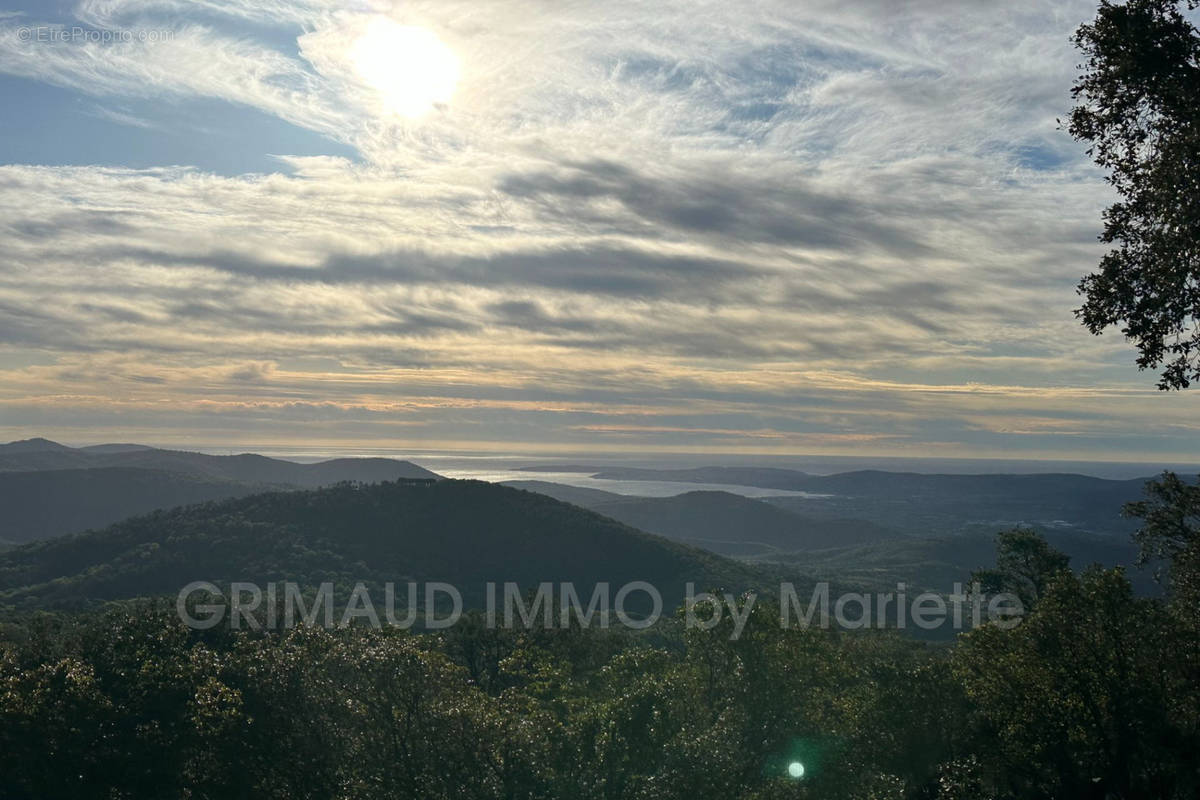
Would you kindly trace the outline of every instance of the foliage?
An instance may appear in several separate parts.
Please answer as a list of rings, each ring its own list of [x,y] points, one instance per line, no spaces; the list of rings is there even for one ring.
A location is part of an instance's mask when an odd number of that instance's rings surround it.
[[[79,608],[105,601],[171,594],[194,580],[207,580],[226,587],[231,581],[293,581],[314,587],[325,581],[337,584],[340,598],[359,580],[376,588],[385,581],[447,581],[460,588],[466,607],[481,607],[486,583],[512,581],[526,587],[549,580],[574,582],[581,597],[589,597],[595,582],[608,581],[615,587],[636,580],[652,581],[672,607],[683,599],[684,582],[742,590],[764,579],[764,573],[705,551],[652,536],[596,514],[540,495],[482,482],[445,480],[436,482],[397,481],[371,485],[345,484],[309,491],[278,492],[178,508],[129,519],[105,529],[34,543],[0,553],[0,608]]]
[[[1017,596],[1025,608],[1033,608],[1052,580],[1060,573],[1068,569],[1069,557],[1053,548],[1040,536],[1030,529],[1016,528],[997,535],[997,562],[995,568],[975,572],[973,577],[987,593],[1009,592]]]
[[[1056,574],[1031,616],[1010,632],[988,625],[964,635],[954,654],[954,668],[976,710],[976,735],[991,745],[987,753],[973,753],[990,775],[992,790],[1002,797],[1191,797],[1199,789],[1195,718],[1196,686],[1187,684],[1185,666],[1171,650],[1184,634],[1156,601],[1136,599],[1120,570],[1092,569],[1078,576],[1065,571]]]
[[[1200,376],[1200,223],[1200,34],[1182,10],[1197,8],[1196,0],[1130,0],[1124,4],[1102,0],[1096,20],[1079,28],[1074,40],[1086,56],[1085,71],[1072,90],[1077,103],[1069,119],[1069,133],[1090,145],[1089,151],[1121,198],[1106,210],[1101,241],[1114,246],[1103,258],[1097,272],[1084,278],[1079,287],[1086,300],[1078,315],[1093,334],[1117,324],[1138,349],[1138,368],[1162,368],[1159,389],[1183,389]]]
[[[1183,653],[1196,651],[1197,630],[1161,600],[1136,599],[1120,570],[1092,569],[1079,576],[1058,568],[1048,574],[1031,615],[1013,630],[984,624],[950,647],[923,644],[888,631],[845,632],[780,627],[777,608],[759,599],[737,639],[728,614],[710,630],[669,624],[656,641],[625,632],[579,628],[489,629],[479,614],[438,635],[361,627],[263,632],[185,629],[165,601],[137,601],[86,613],[29,613],[4,628],[0,643],[0,797],[563,798],[586,800],[667,800],[703,797],[784,798],[1006,799],[1056,797],[1188,798],[1200,791],[1200,688]],[[1019,549],[1056,559],[1048,549],[1021,536]],[[792,762],[805,765],[802,779],[788,775]]]
[[[1125,505],[1125,514],[1142,519],[1142,525],[1134,537],[1141,547],[1140,561],[1144,562],[1154,559],[1168,559],[1171,565],[1171,576],[1174,592],[1179,599],[1195,608],[1200,600],[1200,485],[1185,484],[1175,473],[1165,472],[1159,479],[1146,483],[1146,499]]]

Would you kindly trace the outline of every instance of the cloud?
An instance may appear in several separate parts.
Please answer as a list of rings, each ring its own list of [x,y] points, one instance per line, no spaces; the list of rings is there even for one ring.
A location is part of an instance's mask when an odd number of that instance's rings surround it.
[[[1090,4],[763,3],[752,12],[723,3],[485,4],[455,0],[354,6],[316,2],[183,3],[176,0],[87,0],[69,21],[107,30],[170,30],[157,42],[20,42],[17,19],[0,18],[0,71],[74,91],[141,131],[152,131],[184,104],[217,101],[255,109],[354,148],[358,157],[275,155],[271,174],[219,176],[184,166],[0,166],[0,356],[13,355],[0,394],[9,426],[119,424],[136,416],[166,430],[197,425],[219,436],[299,436],[296,420],[329,419],[344,438],[419,437],[426,442],[535,442],[545,446],[687,446],[961,451],[1126,452],[1122,431],[1140,430],[1147,451],[1194,447],[1191,398],[1149,399],[1118,338],[1092,339],[1073,321],[1074,284],[1099,257],[1095,234],[1107,189],[1079,150],[1052,122],[1065,111],[1075,59],[1066,34],[1094,11]],[[451,102],[418,120],[396,119],[348,67],[346,50],[376,13],[428,28],[459,55],[463,76]]]
[[[239,367],[235,367],[230,373],[230,377],[234,380],[255,383],[261,383],[269,379],[275,371],[277,365],[273,362],[251,362]]]
[[[870,248],[912,258],[930,253],[912,233],[890,226],[880,209],[846,194],[825,193],[812,189],[802,176],[763,175],[739,176],[727,174],[723,164],[706,165],[709,174],[659,175],[640,174],[627,166],[600,161],[566,165],[558,171],[503,176],[498,189],[508,195],[537,203],[540,212],[557,218],[603,224],[613,231],[641,227],[647,235],[674,233],[733,242],[758,243],[853,253]],[[604,208],[619,205],[620,215]]]

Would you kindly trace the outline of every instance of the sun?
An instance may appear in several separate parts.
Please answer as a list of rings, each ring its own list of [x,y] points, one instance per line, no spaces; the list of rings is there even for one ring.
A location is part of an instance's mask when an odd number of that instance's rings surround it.
[[[349,51],[349,59],[359,77],[377,92],[388,112],[411,118],[422,116],[434,108],[450,101],[459,78],[459,62],[455,53],[428,29],[403,25],[384,17],[377,17],[369,23],[364,33],[355,40]]]

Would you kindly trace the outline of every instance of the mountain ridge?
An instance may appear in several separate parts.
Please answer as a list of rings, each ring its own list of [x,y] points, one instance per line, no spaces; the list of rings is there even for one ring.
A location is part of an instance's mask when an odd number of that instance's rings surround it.
[[[265,493],[161,511],[128,519],[105,528],[24,545],[0,553],[0,606],[23,608],[78,607],[141,596],[173,595],[191,581],[295,581],[312,587],[321,582],[446,581],[459,587],[468,602],[478,606],[486,581],[513,581],[526,588],[544,581],[577,583],[582,597],[598,581],[610,582],[614,590],[625,583],[646,580],[662,591],[667,611],[681,600],[686,581],[703,588],[746,589],[764,576],[764,572],[703,550],[640,531],[598,514],[539,494],[482,482],[444,480],[433,482],[406,481],[365,486],[345,484],[322,489]]]
[[[904,536],[899,532],[863,520],[812,517],[756,499],[721,491],[699,490],[666,497],[641,497],[538,481],[507,481],[504,485],[542,493],[592,510],[640,529],[732,556],[747,556],[773,551],[795,552],[876,541]]]
[[[380,458],[342,458],[304,464],[253,454],[219,456],[121,443],[73,448],[45,439],[29,439],[0,446],[0,541],[19,543],[101,527],[131,516],[185,504],[243,496],[269,490],[315,488],[345,481],[371,483],[401,479],[438,480],[441,476],[409,461]]]
[[[219,456],[191,451],[165,449],[129,444],[110,444],[73,448],[45,439],[32,439],[0,445],[0,472],[109,467],[131,467],[163,470],[236,480],[291,484],[312,487],[329,482],[331,473],[345,473],[338,480],[380,480],[402,478],[437,479],[441,476],[409,461],[381,458],[339,458],[306,464],[249,453]]]

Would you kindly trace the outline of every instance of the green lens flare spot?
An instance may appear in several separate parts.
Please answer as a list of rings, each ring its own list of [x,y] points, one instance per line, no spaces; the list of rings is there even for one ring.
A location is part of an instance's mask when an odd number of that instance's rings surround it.
[[[798,779],[803,777],[805,773],[805,769],[803,764],[797,761],[789,762],[787,769],[788,775],[793,778]]]

